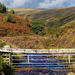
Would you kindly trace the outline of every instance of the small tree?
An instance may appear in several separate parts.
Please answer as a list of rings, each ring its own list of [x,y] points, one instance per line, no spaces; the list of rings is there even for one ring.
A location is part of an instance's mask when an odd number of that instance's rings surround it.
[[[15,14],[14,10],[12,9],[10,12],[13,14]]]
[[[0,3],[0,12],[2,13],[6,12],[6,8],[5,5]]]
[[[3,13],[6,12],[6,8],[4,4],[3,3],[2,8]]]
[[[42,26],[43,24],[43,22],[35,20],[32,20],[32,26],[31,27],[36,34],[40,35],[44,35],[43,30],[44,32],[44,27]]]

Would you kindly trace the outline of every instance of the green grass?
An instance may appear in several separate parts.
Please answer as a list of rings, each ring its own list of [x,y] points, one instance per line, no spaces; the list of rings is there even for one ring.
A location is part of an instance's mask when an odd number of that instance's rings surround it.
[[[12,67],[3,61],[3,58],[1,54],[0,57],[0,75],[8,75],[9,72],[9,75],[15,75],[13,73],[14,71]]]
[[[0,41],[0,48],[4,46],[5,45],[7,44],[3,41]]]

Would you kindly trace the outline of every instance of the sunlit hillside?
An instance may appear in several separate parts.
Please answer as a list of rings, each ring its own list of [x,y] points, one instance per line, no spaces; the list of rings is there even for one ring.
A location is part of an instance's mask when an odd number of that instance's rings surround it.
[[[0,33],[1,39],[7,43],[8,44],[12,45],[16,47],[23,48],[31,48],[29,49],[35,48],[42,49],[59,48],[75,48],[75,39],[74,41],[75,37],[75,7],[65,7],[65,8],[49,9],[33,9],[21,8],[23,9],[19,8],[14,8],[15,14],[11,14],[13,16],[13,20],[10,22],[5,22],[1,20],[4,18],[9,12],[10,14],[11,9],[10,10],[9,8],[7,13],[0,13],[0,21],[1,19],[0,24],[1,24],[0,27]]]

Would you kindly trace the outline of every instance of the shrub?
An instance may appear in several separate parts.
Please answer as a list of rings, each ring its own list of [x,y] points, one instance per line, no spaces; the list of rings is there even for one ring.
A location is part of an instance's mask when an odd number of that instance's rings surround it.
[[[34,31],[36,34],[43,35],[44,33],[43,34],[44,28],[42,25],[43,25],[43,22],[35,20],[32,21],[32,26],[31,27]]]
[[[13,14],[15,14],[14,10],[12,9],[10,12]]]
[[[30,25],[28,17],[27,16],[25,22],[28,27],[30,27]]]
[[[9,21],[8,16],[5,16],[3,19],[3,21],[8,22]]]
[[[0,57],[0,61],[3,61],[1,62],[0,63],[0,75],[8,75],[9,72],[9,75],[13,75],[14,70],[13,69],[11,66],[6,64],[3,60],[3,58],[1,54]]]
[[[9,14],[3,18],[3,21],[10,22],[11,22],[12,18],[13,20],[12,15]]]
[[[8,15],[8,19],[9,23],[13,18],[12,15],[8,14],[7,17]]]
[[[39,25],[34,25],[36,24],[32,25],[32,27],[31,27],[34,31],[36,34],[43,34],[43,27]]]
[[[4,46],[5,44],[6,46],[5,42],[0,41],[0,48]]]

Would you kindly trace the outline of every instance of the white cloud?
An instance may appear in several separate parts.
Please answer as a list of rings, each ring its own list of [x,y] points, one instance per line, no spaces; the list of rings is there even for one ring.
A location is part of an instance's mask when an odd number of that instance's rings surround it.
[[[75,0],[0,0],[0,2],[5,4],[6,7],[11,8],[49,8],[47,9],[53,8],[64,7],[71,6],[75,6]]]
[[[12,4],[11,2],[11,6],[14,7],[18,7],[22,6],[28,2],[31,2],[31,0],[14,0]]]
[[[69,1],[67,0],[44,0],[44,2],[43,3],[39,3],[39,8],[49,8],[56,7],[59,6],[57,7],[63,6],[64,2]]]
[[[0,2],[5,4],[8,8],[15,8],[25,5],[27,3],[33,1],[31,0],[0,0]]]

